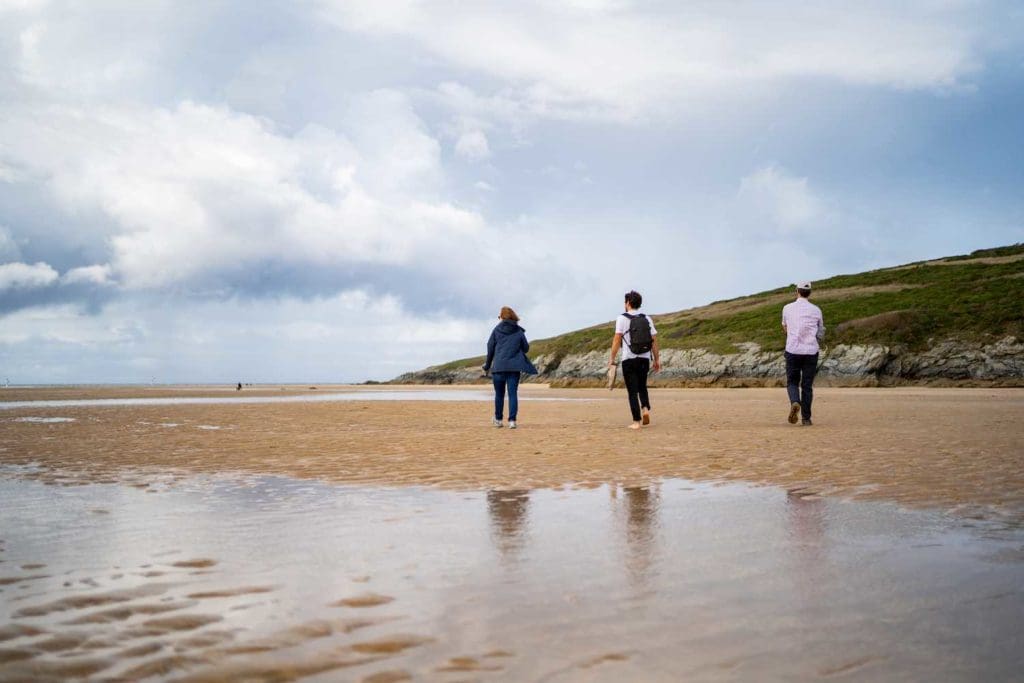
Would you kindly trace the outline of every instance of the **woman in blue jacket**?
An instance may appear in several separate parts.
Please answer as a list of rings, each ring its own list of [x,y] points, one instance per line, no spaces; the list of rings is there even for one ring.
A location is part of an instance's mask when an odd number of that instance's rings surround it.
[[[495,391],[495,415],[493,423],[495,427],[502,427],[505,393],[507,388],[509,400],[509,429],[516,429],[518,403],[517,392],[520,379],[520,373],[537,374],[537,370],[527,357],[529,345],[525,335],[525,330],[518,325],[519,318],[513,310],[507,306],[501,308],[499,318],[501,322],[493,329],[487,344],[487,358],[482,370],[491,374]]]

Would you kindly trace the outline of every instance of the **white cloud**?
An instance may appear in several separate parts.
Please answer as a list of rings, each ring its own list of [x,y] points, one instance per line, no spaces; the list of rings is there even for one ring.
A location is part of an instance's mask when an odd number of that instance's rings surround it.
[[[749,229],[761,234],[783,236],[822,227],[821,222],[827,218],[823,202],[810,190],[807,178],[792,176],[776,165],[764,167],[741,179],[736,197],[738,209],[746,214]]]
[[[13,183],[23,178],[23,175],[13,168],[0,161],[0,182]]]
[[[464,132],[457,140],[455,147],[456,154],[471,161],[478,161],[486,158],[490,156],[490,150],[487,137],[481,129]]]
[[[66,272],[61,278],[61,284],[94,284],[103,285],[111,283],[111,267],[106,264],[73,268]]]
[[[50,189],[69,212],[98,209],[109,218],[112,274],[128,288],[161,287],[274,263],[286,266],[340,267],[364,264],[411,266],[426,256],[439,253],[481,232],[485,223],[478,214],[454,205],[442,196],[438,142],[428,135],[403,96],[390,92],[375,92],[355,101],[342,133],[311,125],[290,136],[277,132],[269,122],[223,108],[185,102],[172,109],[125,106],[70,107],[57,105],[1,109],[0,137],[9,143],[7,153],[48,180]]]
[[[10,229],[0,224],[0,261],[15,261],[20,260],[20,250],[12,235]]]
[[[49,286],[58,280],[58,272],[44,262],[38,262],[34,264],[29,264],[18,262],[0,264],[0,291],[11,289],[34,289]]]
[[[43,7],[48,4],[50,0],[0,0],[0,12],[14,12],[38,9]]]
[[[538,1],[509,4],[498,2],[422,2],[380,3],[375,0],[320,0],[323,14],[347,31],[408,39],[455,67],[496,77],[515,88],[512,97],[536,115],[561,117],[594,116],[628,118],[663,107],[668,101],[683,104],[729,90],[788,79],[820,78],[849,83],[905,89],[943,89],[955,86],[978,68],[981,27],[973,5],[958,3],[937,4],[928,0],[899,4],[883,2],[778,5],[753,1],[728,3],[708,1],[650,9],[624,3],[558,3]]]
[[[126,342],[137,334],[137,323],[129,320],[83,314],[76,305],[63,304],[24,309],[2,316],[0,328],[0,343],[11,346],[21,344],[31,346],[46,343],[54,343],[66,346],[65,353],[72,359],[81,346],[110,344]]]
[[[9,31],[15,34],[16,48],[10,56],[20,81],[34,88],[47,90],[69,97],[109,96],[125,88],[149,88],[155,77],[154,66],[160,62],[161,41],[157,37],[162,27],[166,28],[176,13],[175,4],[162,0],[151,0],[145,3],[82,3],[18,2],[9,17]]]
[[[491,324],[442,314],[418,315],[393,297],[376,297],[363,290],[349,290],[330,297],[310,299],[287,297],[261,301],[239,300],[179,302],[175,307],[155,306],[147,296],[133,296],[113,301],[96,315],[87,315],[72,305],[47,306],[21,310],[0,318],[0,346],[5,356],[20,358],[16,367],[5,370],[13,382],[26,381],[20,374],[31,369],[33,381],[111,381],[146,382],[155,377],[159,381],[356,381],[391,378],[401,372],[446,359],[450,353],[477,354],[483,351]]]

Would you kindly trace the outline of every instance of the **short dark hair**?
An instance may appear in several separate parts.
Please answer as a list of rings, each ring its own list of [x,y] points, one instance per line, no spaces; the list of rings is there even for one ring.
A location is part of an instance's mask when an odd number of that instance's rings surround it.
[[[799,288],[797,290],[800,297],[807,298],[809,297],[811,293],[811,289]]]
[[[632,309],[636,310],[640,308],[642,304],[642,296],[638,292],[631,290],[625,294],[624,298],[626,302],[628,302]]]

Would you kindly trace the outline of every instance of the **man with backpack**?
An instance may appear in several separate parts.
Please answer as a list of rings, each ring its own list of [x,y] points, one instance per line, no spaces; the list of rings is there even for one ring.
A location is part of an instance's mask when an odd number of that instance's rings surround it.
[[[651,368],[652,353],[655,373],[661,369],[656,327],[651,319],[638,311],[642,304],[642,297],[637,291],[630,291],[625,296],[625,312],[616,319],[615,333],[613,339],[609,367],[614,366],[618,352],[622,348],[622,359],[621,368],[633,420],[630,429],[638,429],[650,423],[650,404],[647,386],[647,378]]]

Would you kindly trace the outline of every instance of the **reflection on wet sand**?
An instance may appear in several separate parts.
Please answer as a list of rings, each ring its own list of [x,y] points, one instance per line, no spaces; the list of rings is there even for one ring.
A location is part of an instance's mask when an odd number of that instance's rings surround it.
[[[868,679],[1009,679],[1021,668],[1020,614],[1024,612],[1024,534],[1018,530],[964,529],[949,517],[870,504],[847,504],[764,488],[702,486],[676,480],[592,490],[495,490],[478,493],[343,487],[279,478],[188,478],[155,494],[113,484],[62,488],[0,475],[0,680],[293,680],[305,677],[351,681],[471,680],[808,680],[843,674]],[[92,514],[101,501],[106,514]]]
[[[786,495],[786,503],[788,530],[795,549],[796,567],[815,571],[822,566],[827,558],[826,516],[824,500],[812,492],[802,489],[790,489]]]
[[[621,488],[626,516],[625,525],[624,561],[627,572],[632,582],[638,587],[644,586],[647,581],[649,572],[657,554],[658,511],[660,495],[660,488],[656,483],[644,486],[627,486]],[[613,505],[618,501],[618,495],[612,495]],[[617,490],[612,488],[613,493]]]
[[[488,511],[491,522],[492,538],[504,563],[514,563],[527,540],[529,497],[529,490],[513,489],[511,490],[491,490],[486,493]]]
[[[793,610],[803,618],[812,618],[815,610],[827,609],[829,592],[833,589],[833,582],[837,578],[832,575],[829,563],[829,549],[827,531],[827,512],[824,500],[809,489],[795,488],[786,492],[786,528],[789,544],[792,548],[790,569],[788,575],[792,583],[791,591],[794,597]]]

